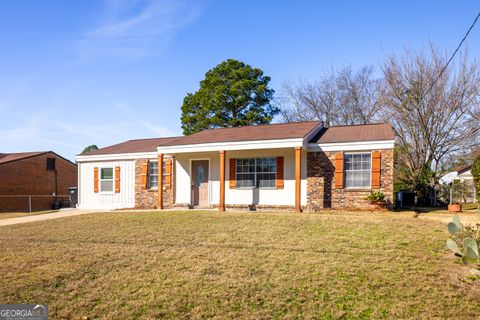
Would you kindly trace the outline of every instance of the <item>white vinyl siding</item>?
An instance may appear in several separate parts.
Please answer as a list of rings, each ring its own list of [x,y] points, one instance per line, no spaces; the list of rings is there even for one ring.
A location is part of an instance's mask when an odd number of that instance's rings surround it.
[[[226,163],[225,192],[225,201],[226,205],[249,205],[253,204],[274,206],[278,205],[295,206],[295,151],[292,147],[282,149],[255,150],[235,151],[227,151]],[[238,159],[259,158],[275,158],[280,156],[284,157],[284,189],[268,188],[238,188],[230,189],[229,184],[229,160],[232,158]],[[191,197],[190,163],[191,159],[210,159],[210,173],[209,194],[210,204],[215,205],[219,205],[219,196],[220,190],[219,177],[219,167],[220,165],[218,152],[200,152],[198,153],[191,153],[177,154],[175,157],[176,164],[175,171],[175,203],[180,204],[186,204],[190,203]],[[301,169],[302,173],[301,190],[301,199],[302,205],[307,205],[307,152],[302,150],[302,164]]]
[[[124,208],[133,208],[135,205],[135,160],[127,160],[123,161],[109,161],[87,162],[81,162],[78,164],[79,182],[79,208],[84,209],[100,209],[108,210]],[[115,168],[120,167],[121,176],[120,183],[120,192],[116,193],[114,191],[105,193],[101,193],[101,185],[100,181],[101,175],[101,168]],[[99,172],[99,193],[94,193],[94,168],[98,168]],[[113,170],[113,177],[115,174],[115,170]]]

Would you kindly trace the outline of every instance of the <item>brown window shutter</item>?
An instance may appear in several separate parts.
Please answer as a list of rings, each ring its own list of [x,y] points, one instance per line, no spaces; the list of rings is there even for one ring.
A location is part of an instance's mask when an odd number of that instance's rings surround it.
[[[148,167],[148,160],[146,160],[141,163],[141,185],[142,189],[146,189],[147,187],[148,178],[147,180]]]
[[[284,157],[282,156],[276,158],[276,188],[279,189],[283,189],[284,187]]]
[[[372,189],[377,189],[381,187],[381,178],[380,180],[381,172],[381,154],[379,151],[376,151],[372,152],[372,175],[371,180],[372,178],[371,185]]]
[[[165,161],[165,187],[166,189],[170,189],[171,188],[172,172],[172,161],[173,160],[169,159]]]
[[[120,191],[120,166],[116,166],[115,169],[115,193],[119,193]]]
[[[231,189],[235,189],[236,187],[236,159],[234,158],[230,158],[229,161],[229,188]]]
[[[343,152],[337,152],[335,156],[335,188],[338,189],[342,189],[344,186],[344,157]]]
[[[98,167],[94,167],[94,192],[97,193],[98,193],[99,189],[98,187],[99,177],[99,171]]]

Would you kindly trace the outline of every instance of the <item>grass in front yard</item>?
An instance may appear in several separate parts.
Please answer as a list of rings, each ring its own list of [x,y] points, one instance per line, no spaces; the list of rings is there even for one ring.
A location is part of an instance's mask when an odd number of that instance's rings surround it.
[[[2,277],[0,284],[0,302],[5,303],[48,303],[51,319],[108,318],[114,319],[147,318],[317,318],[323,319],[344,318],[476,318],[480,313],[480,281],[469,274],[467,268],[445,251],[444,244],[448,236],[444,224],[399,213],[345,213],[303,214],[281,213],[155,212],[140,213],[119,212],[93,214],[0,228],[0,270]]]
[[[0,212],[0,219],[5,219],[21,217],[28,216],[44,214],[49,213],[58,212],[58,210],[46,210],[44,211],[24,212]]]

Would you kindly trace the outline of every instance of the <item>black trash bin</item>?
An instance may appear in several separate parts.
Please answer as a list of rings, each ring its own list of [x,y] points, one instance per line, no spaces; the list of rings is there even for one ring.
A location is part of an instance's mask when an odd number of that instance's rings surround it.
[[[71,208],[75,208],[78,202],[78,188],[76,187],[72,187],[68,188],[68,189],[70,201],[70,206]]]

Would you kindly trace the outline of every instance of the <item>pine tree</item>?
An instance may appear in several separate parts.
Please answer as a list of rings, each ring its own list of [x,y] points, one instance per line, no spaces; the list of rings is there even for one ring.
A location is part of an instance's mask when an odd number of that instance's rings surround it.
[[[189,135],[206,129],[226,127],[232,127],[270,123],[279,112],[279,108],[271,104],[274,91],[267,86],[271,78],[264,75],[262,70],[233,59],[228,59],[207,72],[204,79],[200,83],[200,89],[194,93],[188,93],[183,102],[181,118],[183,133]]]

